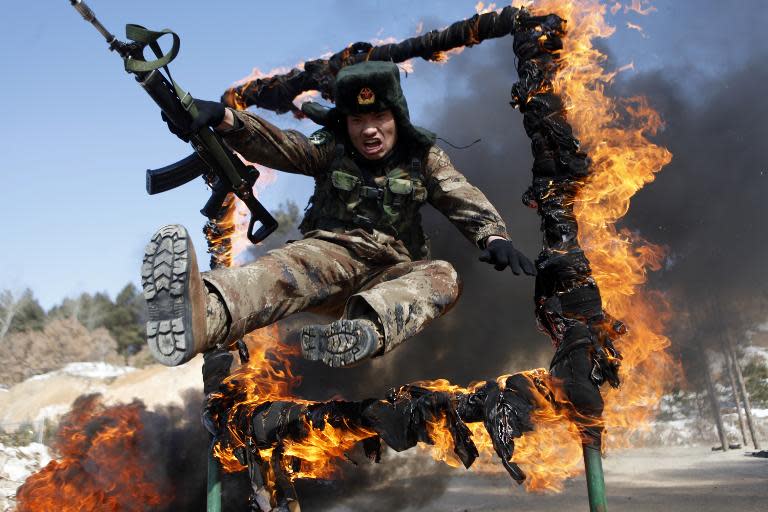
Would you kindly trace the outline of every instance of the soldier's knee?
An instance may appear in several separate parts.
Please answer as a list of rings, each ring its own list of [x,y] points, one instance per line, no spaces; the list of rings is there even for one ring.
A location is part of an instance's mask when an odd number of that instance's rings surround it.
[[[241,290],[258,290],[261,294],[277,292],[289,294],[299,287],[299,272],[295,261],[288,255],[275,251],[271,251],[253,262],[238,268],[231,268],[212,271],[211,275],[226,275],[229,281],[235,281]]]
[[[448,274],[456,274],[456,271],[454,267],[450,262],[443,260],[430,260],[428,263],[429,267],[437,272],[440,272]]]
[[[459,275],[452,264],[443,260],[434,260],[430,261],[429,272],[433,277],[441,278],[448,282],[454,282],[458,285],[460,281]]]
[[[462,291],[463,284],[459,275],[452,264],[446,261],[440,260],[433,260],[429,262],[429,267],[427,271],[433,283],[433,288],[442,298],[449,309],[458,299]]]
[[[298,265],[294,258],[289,255],[277,253],[278,254],[269,254],[262,258],[261,270],[264,280],[272,283],[286,293],[290,294],[300,288],[301,275],[304,271],[301,265]]]

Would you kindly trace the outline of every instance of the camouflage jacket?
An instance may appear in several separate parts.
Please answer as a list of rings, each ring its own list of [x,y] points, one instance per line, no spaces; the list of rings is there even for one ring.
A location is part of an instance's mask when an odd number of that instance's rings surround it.
[[[318,180],[329,174],[331,163],[335,160],[336,142],[331,132],[323,131],[309,137],[295,130],[282,130],[250,112],[236,111],[237,128],[222,135],[227,144],[249,161],[282,171],[310,176]],[[505,224],[497,211],[481,191],[469,183],[463,175],[455,169],[446,153],[434,144],[427,153],[421,168],[427,192],[427,201],[444,215],[472,242],[482,248],[486,237],[493,235],[509,238]],[[378,259],[399,260],[410,259],[409,251],[394,237],[380,233],[369,234],[358,228],[345,233],[311,232],[305,236],[323,238],[352,247],[360,256]],[[387,246],[385,254],[381,254],[382,246]],[[387,172],[385,167],[378,172]]]

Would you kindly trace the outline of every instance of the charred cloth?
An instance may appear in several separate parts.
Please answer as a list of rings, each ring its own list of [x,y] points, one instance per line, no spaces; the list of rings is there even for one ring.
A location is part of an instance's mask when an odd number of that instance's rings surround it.
[[[222,101],[229,106],[240,109],[256,106],[282,113],[291,111],[298,115],[299,111],[293,104],[293,99],[304,91],[318,90],[325,99],[333,100],[333,89],[336,75],[342,67],[369,60],[389,61],[397,63],[416,58],[432,61],[444,60],[444,52],[455,48],[475,45],[487,39],[511,35],[519,23],[521,10],[510,6],[498,11],[476,15],[468,19],[456,22],[441,31],[434,30],[420,36],[410,38],[401,42],[376,46],[363,42],[355,43],[326,59],[319,59],[306,62],[303,69],[294,69],[285,74],[251,80],[228,89],[222,96]]]
[[[603,400],[598,387],[606,382],[617,388],[621,356],[613,342],[627,331],[626,325],[604,312],[601,295],[588,260],[578,242],[579,227],[574,210],[575,199],[592,171],[590,162],[567,120],[565,104],[552,86],[561,63],[559,54],[566,31],[566,21],[555,15],[535,16],[525,9],[509,8],[480,15],[402,42],[374,47],[366,43],[356,43],[327,59],[307,62],[302,70],[246,82],[227,90],[221,99],[230,106],[241,109],[254,105],[280,113],[291,111],[300,115],[292,100],[304,91],[316,90],[332,101],[335,76],[342,67],[366,60],[404,61],[416,57],[440,61],[442,53],[453,48],[477,44],[489,38],[513,35],[519,81],[511,87],[511,105],[521,111],[534,158],[532,184],[522,197],[525,205],[536,209],[541,221],[544,248],[538,257],[535,299],[537,321],[542,331],[550,337],[556,350],[548,373],[542,369],[520,373],[457,391],[455,387],[444,389],[412,384],[393,389],[385,398],[355,402],[335,401],[316,403],[297,400],[252,403],[233,386],[209,395],[206,411],[214,431],[219,432],[219,451],[233,453],[242,467],[248,467],[254,492],[252,502],[277,503],[278,509],[297,499],[291,481],[302,474],[303,446],[311,445],[318,432],[339,429],[348,442],[334,445],[339,455],[356,442],[362,442],[367,455],[377,461],[382,442],[397,451],[407,450],[420,442],[433,443],[435,428],[450,435],[454,454],[468,468],[479,455],[468,424],[481,422],[505,468],[518,483],[526,476],[512,460],[516,439],[534,429],[534,415],[539,408],[567,409],[564,415],[580,424],[584,443],[599,450],[601,444]]]
[[[374,461],[379,462],[382,442],[397,452],[412,448],[420,442],[430,444],[434,442],[431,432],[436,425],[450,433],[455,455],[468,469],[479,455],[467,423],[482,423],[491,439],[494,449],[511,477],[520,484],[525,480],[525,474],[512,460],[516,439],[535,428],[530,414],[544,401],[556,406],[549,375],[541,369],[478,384],[465,391],[446,391],[430,389],[417,383],[392,389],[384,399],[371,399],[358,402],[340,401],[305,403],[298,401],[274,401],[257,404],[247,412],[238,414],[235,421],[223,421],[231,417],[229,408],[243,399],[235,394],[219,393],[212,395],[208,405],[214,417],[220,419],[218,441],[222,450],[232,450],[243,468],[247,467],[255,490],[263,489],[266,482],[273,481],[278,501],[296,499],[291,482],[302,470],[302,459],[289,454],[287,447],[312,443],[313,432],[324,431],[327,426],[348,432],[356,432],[367,456]]]

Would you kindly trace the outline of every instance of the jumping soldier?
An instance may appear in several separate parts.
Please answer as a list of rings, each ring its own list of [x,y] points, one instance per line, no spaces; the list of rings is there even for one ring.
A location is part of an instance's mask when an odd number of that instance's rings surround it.
[[[227,347],[247,333],[300,311],[322,312],[340,318],[327,325],[308,325],[300,331],[302,356],[339,368],[387,353],[453,307],[461,291],[460,279],[450,262],[429,259],[428,244],[421,225],[420,208],[427,201],[447,217],[482,252],[480,260],[515,273],[535,274],[534,264],[510,243],[504,222],[492,204],[454,168],[446,154],[434,144],[436,135],[411,124],[407,105],[400,86],[398,69],[393,63],[369,61],[343,68],[335,78],[335,108],[329,110],[316,104],[304,104],[303,111],[324,127],[308,137],[296,131],[279,129],[250,112],[232,110],[217,102],[195,101],[200,113],[191,131],[206,125],[213,127],[232,148],[248,160],[283,171],[307,175],[315,178],[315,190],[300,228],[305,238],[270,252],[249,265],[199,273],[192,243],[183,225],[161,227],[148,244],[142,268],[142,283],[149,310],[146,335],[155,359],[171,367],[217,345]],[[169,128],[184,140],[189,136],[170,123]]]

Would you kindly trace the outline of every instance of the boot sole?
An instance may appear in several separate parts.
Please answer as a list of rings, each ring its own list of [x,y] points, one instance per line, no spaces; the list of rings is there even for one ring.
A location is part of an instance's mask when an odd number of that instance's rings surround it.
[[[354,365],[372,356],[377,349],[377,336],[366,326],[361,326],[356,320],[339,320],[327,325],[310,325],[303,328],[301,334],[301,344],[302,354],[305,359],[315,361],[321,361],[332,367],[344,367]]]
[[[167,366],[177,366],[192,359],[196,353],[195,334],[192,323],[191,309],[196,287],[192,276],[199,276],[194,250],[186,230],[183,226],[171,225],[158,230],[146,247],[141,270],[143,292],[148,308],[148,319],[146,325],[147,342],[152,354],[157,361]]]

